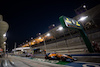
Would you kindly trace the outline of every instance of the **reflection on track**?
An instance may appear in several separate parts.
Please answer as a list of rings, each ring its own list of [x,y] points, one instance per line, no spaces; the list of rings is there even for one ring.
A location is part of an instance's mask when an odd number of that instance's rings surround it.
[[[18,67],[13,64],[15,63],[13,63],[9,60],[2,60],[1,63],[0,67]]]
[[[4,60],[1,61],[1,66],[0,67],[3,67]]]
[[[1,63],[0,67],[18,67],[20,66],[16,66],[14,62],[10,60],[2,60]],[[29,64],[19,60],[17,61],[21,62],[28,67],[34,67],[30,65]]]
[[[17,60],[28,66],[29,67],[34,67],[30,65],[29,64],[19,60]]]

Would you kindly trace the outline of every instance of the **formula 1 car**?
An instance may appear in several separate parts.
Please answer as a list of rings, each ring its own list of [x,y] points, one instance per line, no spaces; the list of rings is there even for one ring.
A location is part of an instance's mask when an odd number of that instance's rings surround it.
[[[56,53],[48,53],[45,55],[45,59],[49,59],[49,60],[53,59],[57,59],[58,60],[71,62],[78,60],[77,59],[72,57],[71,55],[60,54]]]

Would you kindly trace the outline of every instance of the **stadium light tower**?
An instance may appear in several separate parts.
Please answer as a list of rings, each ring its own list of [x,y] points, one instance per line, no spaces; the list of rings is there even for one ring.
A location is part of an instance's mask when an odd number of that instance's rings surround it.
[[[32,41],[35,42],[35,40]]]
[[[50,36],[50,33],[47,33],[46,36]]]
[[[6,37],[6,32],[4,35],[3,33],[3,37]]]
[[[86,8],[86,5],[83,5],[83,8]]]
[[[33,37],[30,38],[33,39]]]
[[[55,31],[59,31],[63,30],[63,27],[61,26]]]
[[[3,43],[6,44],[6,42]]]
[[[45,49],[46,51],[46,47],[45,36],[47,36],[48,37],[52,35],[49,33],[48,33],[44,36],[43,40]]]
[[[41,35],[41,33],[38,34]]]
[[[87,19],[89,17],[87,16],[83,16],[77,21],[83,21]]]
[[[37,38],[40,39],[41,39],[41,37]]]

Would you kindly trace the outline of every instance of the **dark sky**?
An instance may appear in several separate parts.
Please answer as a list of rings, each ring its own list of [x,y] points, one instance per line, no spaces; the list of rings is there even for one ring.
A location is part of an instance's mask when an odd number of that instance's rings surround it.
[[[17,42],[17,45],[21,44],[27,40],[28,40],[32,37],[34,37],[35,38],[37,33],[42,32],[40,33],[44,33],[48,31],[49,31],[48,26],[52,25],[50,24],[55,24],[56,26],[60,24],[59,17],[62,15],[66,15],[64,16],[71,17],[71,18],[77,15],[75,14],[74,9],[78,8],[80,6],[85,3],[87,5],[87,9],[91,8],[96,5],[99,4],[99,0],[79,0],[81,1],[77,0],[39,0],[41,1],[37,0],[31,1],[27,0],[21,1],[23,0],[17,1],[19,0],[14,1],[16,0],[0,0],[0,14],[2,14],[4,19],[4,21],[6,21],[9,25],[9,29],[7,33],[8,41],[7,39],[8,48],[11,49],[14,47],[14,42]]]

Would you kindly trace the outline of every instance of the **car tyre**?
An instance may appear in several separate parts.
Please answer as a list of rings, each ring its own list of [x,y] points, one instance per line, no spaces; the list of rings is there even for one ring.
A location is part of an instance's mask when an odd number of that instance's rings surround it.
[[[66,61],[67,60],[63,57],[62,56],[60,60],[62,61]]]

